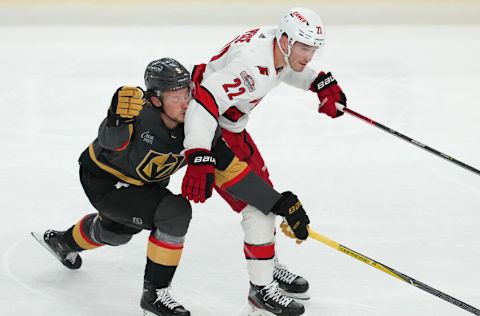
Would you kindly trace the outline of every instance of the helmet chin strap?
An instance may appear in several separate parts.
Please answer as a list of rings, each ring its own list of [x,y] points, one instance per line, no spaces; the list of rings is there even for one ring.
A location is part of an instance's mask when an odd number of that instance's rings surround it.
[[[291,48],[289,44],[287,42],[287,52],[284,52],[280,45],[280,41],[277,40],[277,45],[279,49],[282,54],[287,65],[288,65],[291,69],[290,64],[288,59],[291,53]]]

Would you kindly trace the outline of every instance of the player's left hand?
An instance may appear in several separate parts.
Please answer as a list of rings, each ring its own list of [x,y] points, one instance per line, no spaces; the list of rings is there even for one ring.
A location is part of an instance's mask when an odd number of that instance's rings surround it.
[[[289,225],[285,218],[280,224],[280,227],[283,234],[290,238],[295,239],[296,244],[300,244],[304,241],[303,240],[297,239],[292,229]],[[307,228],[308,230],[308,225]]]
[[[271,211],[276,214],[284,217],[290,226],[293,233],[297,239],[303,240],[307,239],[308,235],[308,225],[310,222],[308,217],[301,203],[298,199],[296,195],[291,192],[287,191],[282,193],[282,196],[277,202],[274,206]]]
[[[192,200],[196,203],[200,202],[202,203],[212,195],[214,179],[214,171],[216,162],[210,151],[206,149],[197,148],[195,149],[186,150],[185,155],[188,166],[182,182],[182,195],[189,200]]]
[[[327,115],[332,118],[338,117],[344,114],[342,111],[338,110],[335,103],[339,103],[345,107],[347,106],[347,100],[345,95],[335,79],[330,72],[326,73],[320,72],[317,77],[313,82],[310,89],[311,91],[316,92],[320,102],[318,109],[319,113],[323,113]]]

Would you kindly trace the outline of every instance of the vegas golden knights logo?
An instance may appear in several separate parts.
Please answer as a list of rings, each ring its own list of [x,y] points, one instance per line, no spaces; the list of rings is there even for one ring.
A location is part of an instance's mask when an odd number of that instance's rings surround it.
[[[182,155],[172,154],[173,153],[164,154],[160,153],[150,150],[143,160],[138,166],[136,170],[139,176],[144,180],[148,182],[156,182],[161,181],[167,178],[177,171],[180,166],[182,165],[184,158]]]

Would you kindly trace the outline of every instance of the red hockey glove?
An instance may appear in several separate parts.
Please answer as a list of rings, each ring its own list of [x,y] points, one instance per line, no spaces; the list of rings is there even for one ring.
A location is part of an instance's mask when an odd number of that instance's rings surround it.
[[[344,114],[342,111],[337,110],[335,103],[339,103],[346,107],[347,100],[345,95],[330,72],[326,73],[320,72],[317,77],[313,82],[310,89],[311,91],[316,92],[320,102],[318,109],[319,113],[323,113],[327,115],[332,118],[336,118]]]
[[[301,203],[298,199],[296,195],[291,192],[287,191],[282,193],[282,197],[280,199],[274,206],[271,211],[272,212],[278,215],[285,217],[294,234],[297,239],[303,240],[307,239],[308,235],[308,225],[310,222],[308,217]]]
[[[187,169],[183,179],[182,188],[182,195],[189,200],[192,200],[196,203],[200,202],[202,203],[212,195],[212,191],[214,180],[214,170],[216,162],[210,151],[205,149],[197,148],[188,150],[185,153],[187,164]]]

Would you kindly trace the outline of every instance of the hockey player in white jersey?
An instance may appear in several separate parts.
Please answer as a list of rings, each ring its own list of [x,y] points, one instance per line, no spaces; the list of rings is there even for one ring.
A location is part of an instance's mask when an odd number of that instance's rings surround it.
[[[346,97],[331,74],[314,69],[309,64],[316,53],[324,44],[325,36],[322,23],[318,15],[309,9],[296,8],[289,11],[283,18],[278,28],[262,28],[254,29],[236,37],[206,64],[196,65],[192,73],[192,79],[196,84],[195,99],[186,112],[184,148],[188,165],[182,187],[182,194],[189,199],[199,203],[205,201],[212,189],[206,178],[214,172],[213,166],[206,168],[195,168],[191,157],[208,161],[211,156],[211,144],[218,124],[222,129],[222,137],[238,158],[247,163],[248,167],[272,185],[266,165],[250,134],[245,130],[251,112],[268,93],[282,82],[298,88],[316,93],[320,101],[319,112],[334,118],[344,114],[336,109],[336,101],[346,107]],[[304,306],[288,297],[279,288],[291,292],[306,292],[309,282],[276,264],[274,243],[275,225],[275,214],[285,217],[297,239],[307,239],[309,219],[297,197],[292,192],[284,192],[279,202],[266,215],[251,205],[246,205],[227,192],[228,188],[242,179],[244,172],[240,172],[220,186],[214,185],[218,193],[238,212],[242,214],[242,227],[244,231],[244,249],[251,284],[248,299],[253,309],[252,314],[258,313],[271,315],[296,316],[304,313]]]

